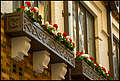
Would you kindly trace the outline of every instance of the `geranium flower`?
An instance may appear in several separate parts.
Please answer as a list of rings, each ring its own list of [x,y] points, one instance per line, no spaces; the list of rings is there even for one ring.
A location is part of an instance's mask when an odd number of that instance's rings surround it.
[[[27,8],[24,6],[19,7],[22,9],[23,9]]]
[[[81,56],[81,55],[85,53],[81,52],[76,52],[77,55]]]
[[[102,70],[106,72],[106,70],[103,66],[102,69]]]
[[[29,2],[25,2],[25,4],[29,7],[27,8],[31,7],[31,3]]]
[[[49,29],[52,30],[52,28]]]
[[[111,74],[109,70],[108,71],[109,76]]]
[[[77,55],[79,55],[79,52],[76,52]]]
[[[63,36],[66,37],[67,35],[66,31],[65,33],[64,31]]]
[[[53,23],[49,22],[50,25],[53,25],[51,24]]]
[[[37,8],[30,8],[32,9],[29,9],[35,13],[38,11]]]
[[[109,77],[107,77],[107,80],[109,80]]]
[[[38,7],[34,7],[37,11],[38,12],[39,11]]]
[[[58,29],[58,25],[56,24],[55,24],[52,26],[56,28],[56,31]]]
[[[45,25],[45,28],[47,28],[47,25]]]
[[[96,63],[97,67],[98,66],[100,65]]]
[[[68,41],[68,38],[65,37],[66,41]]]
[[[94,60],[94,58],[90,56],[90,58],[93,62]]]
[[[72,41],[72,39],[68,39],[70,40],[71,43]]]

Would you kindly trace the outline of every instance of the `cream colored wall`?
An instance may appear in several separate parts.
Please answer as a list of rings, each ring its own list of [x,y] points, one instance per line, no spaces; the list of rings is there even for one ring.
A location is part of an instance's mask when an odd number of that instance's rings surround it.
[[[82,2],[85,7],[92,13],[95,18],[95,34],[97,35],[94,35],[99,37],[99,39],[96,39],[96,56],[97,56],[96,58],[97,62],[101,64],[106,67],[107,70],[109,70],[109,65],[108,50],[108,36],[109,36],[107,32],[107,15],[106,11],[107,12],[105,7],[104,7],[100,1],[92,1],[94,2],[89,1],[86,1]],[[114,24],[112,28],[112,32],[118,37],[120,36],[118,36],[119,34],[118,27],[119,27],[117,22],[113,19],[112,20],[113,24]]]
[[[1,1],[1,12],[4,13],[9,13],[13,12],[13,8],[12,4],[13,6],[13,1]]]

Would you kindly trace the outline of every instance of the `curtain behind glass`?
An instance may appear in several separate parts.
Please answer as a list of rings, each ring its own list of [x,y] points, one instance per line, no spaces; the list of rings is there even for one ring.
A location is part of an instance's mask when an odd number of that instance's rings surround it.
[[[94,39],[95,41],[94,36],[94,22],[93,24],[94,20],[93,16],[88,13],[87,14],[87,32],[88,30],[87,34],[88,40],[87,39],[88,45],[88,54],[94,58],[95,58],[95,44]]]
[[[84,26],[85,28],[84,24],[85,20],[85,15],[81,8],[78,8],[78,17],[79,31],[79,50],[85,52],[84,49]]]
[[[42,24],[46,22],[47,20],[48,22],[49,17],[48,13],[49,15],[49,9],[48,11],[49,7],[49,1],[38,1],[39,13],[40,16],[41,14],[42,18]]]

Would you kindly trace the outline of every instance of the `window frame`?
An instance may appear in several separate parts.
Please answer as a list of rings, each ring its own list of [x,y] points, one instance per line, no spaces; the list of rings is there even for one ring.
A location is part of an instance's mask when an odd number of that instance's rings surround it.
[[[113,43],[117,44],[116,45],[116,49],[114,50],[116,50],[116,54],[115,55],[113,51],[113,56],[116,55],[116,57],[117,59],[116,58],[117,64],[117,72],[118,70],[117,75],[117,79],[119,79],[119,63],[120,65],[119,56],[119,51],[118,53],[119,49],[118,51],[119,47],[119,40],[113,33]],[[114,79],[115,77],[115,68],[113,72],[114,72]],[[113,68],[115,67],[113,66],[112,66]],[[113,62],[114,64],[114,59]]]
[[[94,17],[84,6],[81,2],[77,1],[75,3],[75,15],[76,15],[75,19],[76,21],[76,48],[79,49],[79,41],[78,43],[79,39],[79,31],[78,32],[77,30],[79,30],[79,25],[78,18],[78,7],[82,8],[82,9],[85,13],[85,20],[84,24],[85,24],[83,28],[84,32],[84,45],[85,53],[89,54],[88,53],[88,48],[89,50],[88,41],[87,42],[88,38],[87,33],[88,31],[87,22],[88,24],[87,20],[87,16],[90,14],[93,18],[93,29],[94,33],[93,31],[94,38],[93,36],[94,40],[93,39],[95,49],[94,50],[94,58],[96,58],[96,49],[95,36],[95,29],[94,22],[95,24],[94,20],[95,21]],[[75,50],[78,51],[80,50]],[[95,60],[96,62],[96,59]]]
[[[48,13],[49,11],[48,15],[50,18],[49,17],[49,22],[52,22],[51,13],[51,1],[47,1],[49,2],[49,6]],[[38,1],[34,1],[34,6],[37,7],[38,7]],[[24,1],[20,1],[20,5],[23,6],[24,6]],[[35,14],[36,20],[38,17],[38,13]]]

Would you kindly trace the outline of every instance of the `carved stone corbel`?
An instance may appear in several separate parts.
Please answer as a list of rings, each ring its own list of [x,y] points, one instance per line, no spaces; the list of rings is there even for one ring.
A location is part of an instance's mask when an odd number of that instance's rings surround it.
[[[49,68],[48,67],[48,65],[50,61],[50,53],[45,50],[46,51],[41,51],[33,52],[33,70],[38,73],[42,73],[44,70],[45,69]]]
[[[57,63],[55,64],[51,64],[51,68],[52,80],[62,80],[66,78],[64,77],[67,72],[67,65],[64,63]]]
[[[16,37],[11,39],[11,41],[12,49],[11,47],[12,51],[11,58],[12,58],[17,61],[19,61],[24,60],[24,56],[28,56],[28,52],[31,46],[30,43],[31,40],[28,38],[24,36],[20,37]]]

